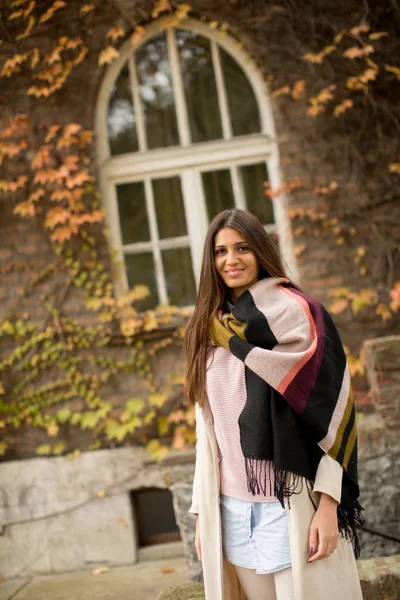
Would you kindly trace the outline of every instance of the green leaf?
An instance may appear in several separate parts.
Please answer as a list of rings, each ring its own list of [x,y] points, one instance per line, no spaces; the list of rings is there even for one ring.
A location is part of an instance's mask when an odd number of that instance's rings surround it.
[[[125,408],[130,413],[136,415],[140,413],[143,408],[145,404],[145,402],[140,398],[132,398],[126,402]]]
[[[149,401],[151,406],[155,406],[160,408],[164,404],[168,397],[169,396],[165,393],[156,393],[149,396]]]
[[[3,456],[5,454],[8,447],[8,444],[2,441],[0,441],[0,456]]]
[[[53,447],[53,451],[51,452],[55,455],[59,455],[62,454],[65,450],[65,444],[63,441],[59,441],[61,442],[57,442]]]
[[[64,407],[58,411],[56,415],[57,421],[60,423],[64,423],[69,420],[69,419],[71,416],[71,411],[68,407]]]
[[[36,453],[39,455],[49,455],[51,452],[51,446],[47,444],[43,445],[41,445],[36,448]]]

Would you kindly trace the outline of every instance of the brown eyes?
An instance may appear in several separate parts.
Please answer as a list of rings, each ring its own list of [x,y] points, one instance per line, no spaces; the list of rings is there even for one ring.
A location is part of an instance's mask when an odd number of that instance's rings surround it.
[[[244,245],[239,247],[238,246],[237,250],[242,253],[247,252],[251,249],[247,246]],[[216,256],[221,255],[226,252],[226,249],[224,248],[220,248],[214,251]]]

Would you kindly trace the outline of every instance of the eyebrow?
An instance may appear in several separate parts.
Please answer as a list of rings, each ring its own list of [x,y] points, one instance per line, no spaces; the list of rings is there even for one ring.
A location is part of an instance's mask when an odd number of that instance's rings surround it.
[[[244,240],[237,242],[233,245],[236,246],[243,244],[247,244],[249,243]],[[214,249],[226,247],[223,245],[218,245],[214,247],[216,248]]]

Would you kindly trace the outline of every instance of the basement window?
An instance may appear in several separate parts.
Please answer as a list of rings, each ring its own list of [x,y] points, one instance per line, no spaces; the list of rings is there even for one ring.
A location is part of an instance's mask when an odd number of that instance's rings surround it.
[[[130,493],[134,512],[138,535],[138,541],[139,547],[144,547],[156,544],[178,541],[181,539],[173,508],[172,495],[169,490],[153,488],[147,488]]]

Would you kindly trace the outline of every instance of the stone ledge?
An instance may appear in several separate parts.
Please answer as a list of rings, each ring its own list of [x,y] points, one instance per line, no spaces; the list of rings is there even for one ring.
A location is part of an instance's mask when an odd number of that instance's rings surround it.
[[[357,562],[364,600],[400,600],[400,555],[393,556],[375,558],[367,560],[361,560]],[[204,589],[202,583],[189,583],[181,585],[169,587],[162,591],[157,600],[205,600],[204,593]]]

